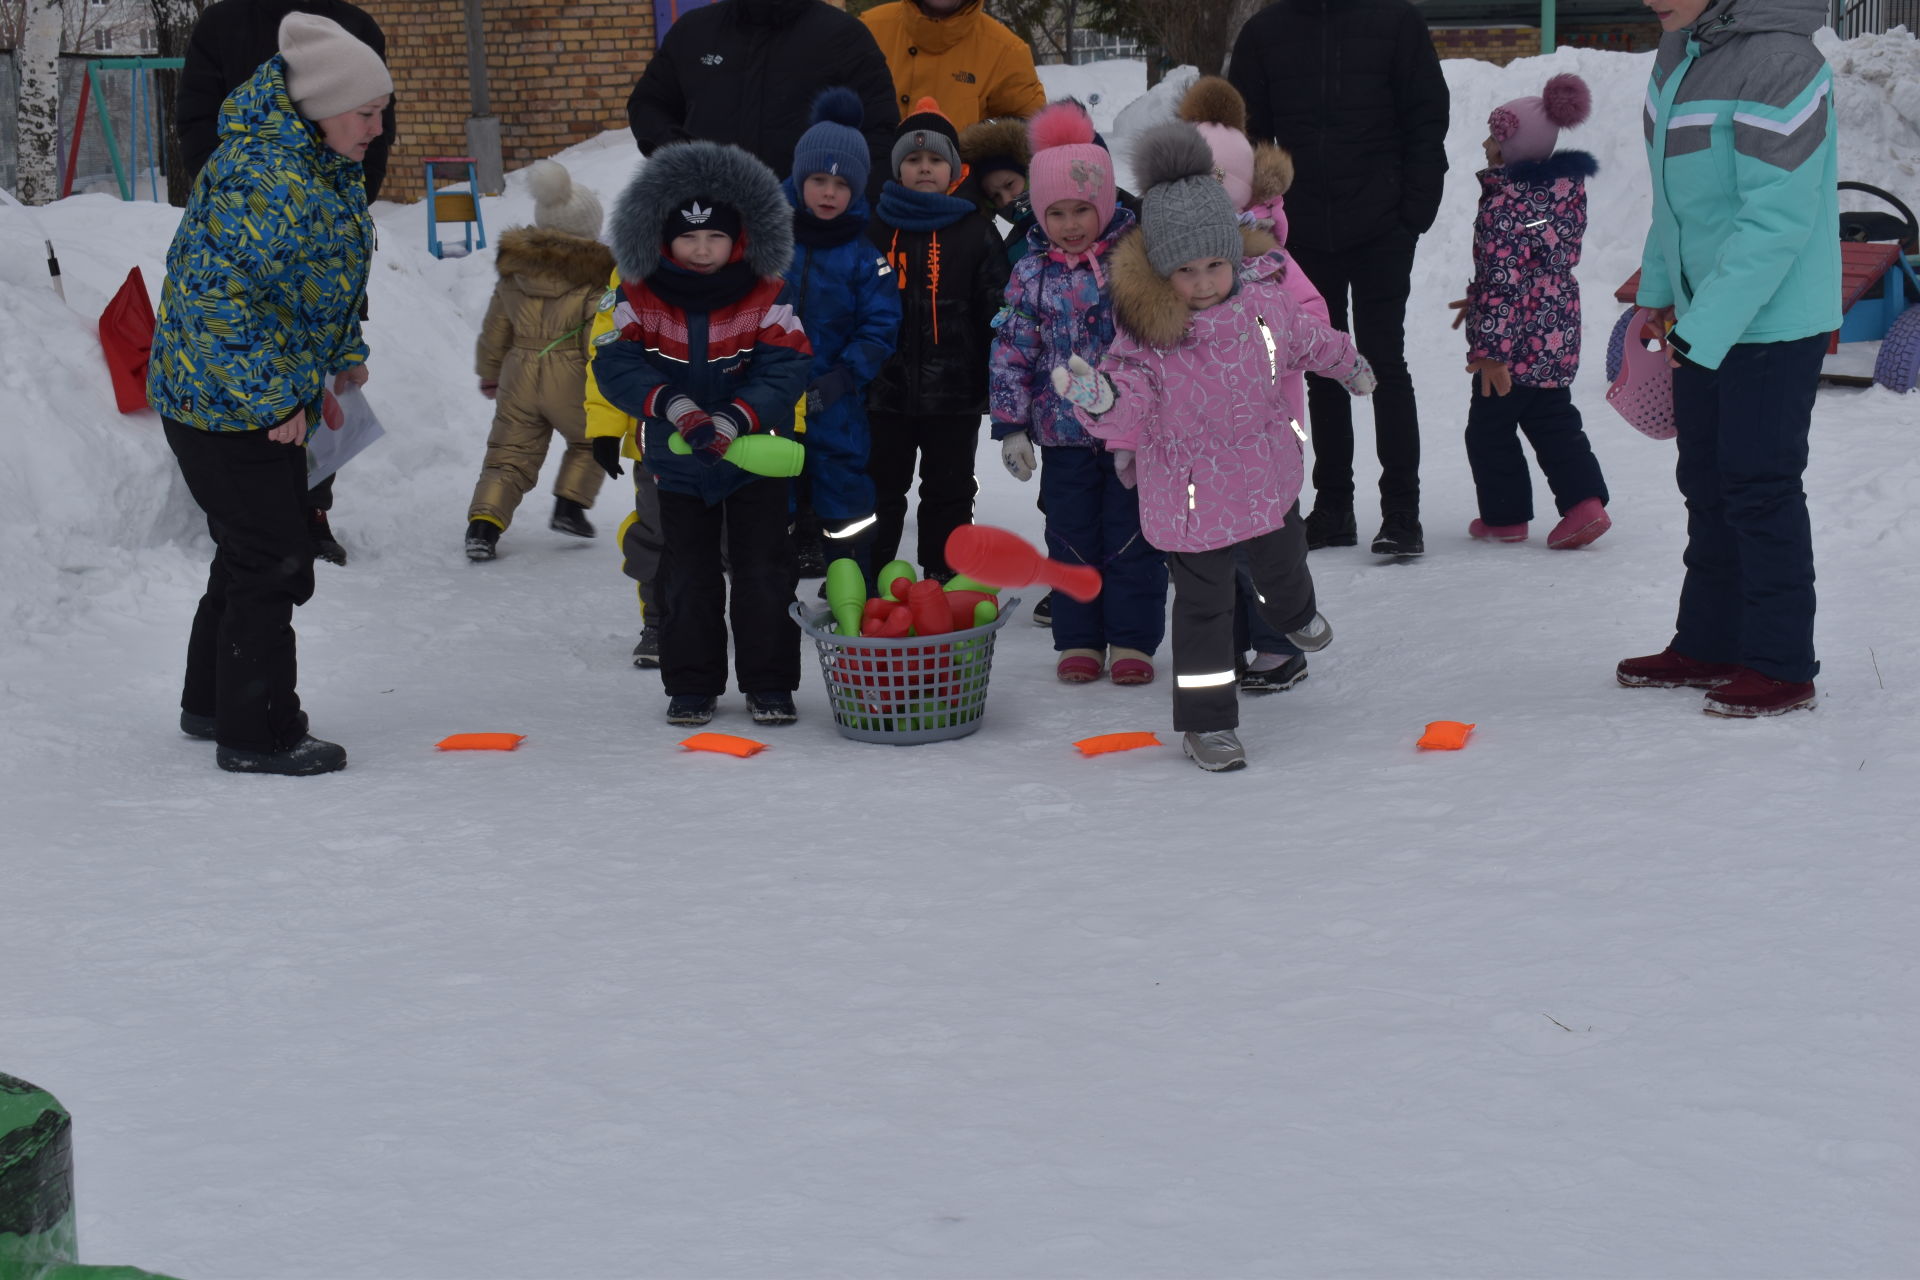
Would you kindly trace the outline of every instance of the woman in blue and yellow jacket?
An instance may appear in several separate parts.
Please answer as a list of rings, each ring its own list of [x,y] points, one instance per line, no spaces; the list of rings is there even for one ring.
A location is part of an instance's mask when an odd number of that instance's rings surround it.
[[[1814,566],[1804,486],[1811,413],[1828,338],[1841,320],[1833,78],[1811,38],[1828,17],[1826,0],[1646,0],[1665,28],[1646,97],[1644,119],[1654,210],[1636,300],[1666,320],[1678,441],[1677,480],[1689,511],[1684,577],[1674,637],[1662,653],[1622,661],[1616,674],[1624,686],[1703,688],[1707,714],[1739,718],[1781,714],[1814,703]]]
[[[311,775],[344,766],[344,749],[310,736],[295,688],[296,654],[291,609],[312,597],[314,544],[306,509],[307,438],[335,409],[328,391],[364,382],[367,353],[357,317],[374,239],[360,167],[393,88],[379,55],[326,18],[294,12],[280,26],[280,51],[222,106],[219,144],[198,178],[169,253],[147,387],[190,492],[205,512],[216,551],[189,641],[181,730],[217,742],[217,763],[229,771]]]

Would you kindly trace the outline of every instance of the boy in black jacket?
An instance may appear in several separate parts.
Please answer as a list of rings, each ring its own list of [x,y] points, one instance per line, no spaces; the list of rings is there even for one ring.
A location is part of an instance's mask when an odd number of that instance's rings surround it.
[[[924,576],[951,577],[943,552],[951,530],[972,520],[975,491],[974,460],[981,415],[986,411],[991,327],[1010,273],[1004,246],[990,219],[973,202],[952,194],[966,174],[959,157],[957,132],[932,98],[922,98],[898,129],[891,156],[893,179],[886,182],[868,233],[896,273],[903,312],[899,345],[872,385],[869,402],[872,437],[868,468],[876,489],[876,524],[872,558],[876,567],[895,559],[902,535],[917,453],[919,460],[918,560]]]

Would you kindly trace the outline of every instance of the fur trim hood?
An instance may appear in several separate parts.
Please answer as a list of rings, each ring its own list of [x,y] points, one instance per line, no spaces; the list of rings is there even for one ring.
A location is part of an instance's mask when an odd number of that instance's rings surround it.
[[[602,243],[563,232],[533,227],[516,227],[501,233],[498,242],[496,266],[501,278],[522,274],[546,274],[564,279],[568,284],[603,288],[614,267],[612,252]]]
[[[1570,149],[1557,151],[1542,160],[1517,163],[1506,166],[1504,172],[1507,180],[1516,183],[1549,183],[1562,179],[1580,178],[1585,179],[1593,177],[1598,171],[1597,159],[1585,150]]]
[[[608,240],[623,279],[639,282],[657,270],[663,258],[662,230],[674,209],[698,196],[733,206],[741,215],[745,260],[757,277],[780,278],[791,264],[793,253],[792,211],[772,170],[739,147],[704,141],[688,141],[663,146],[645,159],[616,202],[610,218]]]
[[[1003,117],[977,122],[960,132],[959,149],[962,159],[972,166],[991,157],[1003,156],[1015,159],[1024,173],[1031,162],[1031,147],[1026,120],[1018,117]]]
[[[1144,344],[1163,351],[1177,346],[1190,332],[1192,315],[1167,278],[1156,273],[1149,262],[1143,237],[1135,233],[1124,238],[1112,253],[1110,272],[1112,301],[1117,324]],[[1236,271],[1239,281],[1280,280],[1288,268],[1283,254],[1270,253],[1242,260]]]

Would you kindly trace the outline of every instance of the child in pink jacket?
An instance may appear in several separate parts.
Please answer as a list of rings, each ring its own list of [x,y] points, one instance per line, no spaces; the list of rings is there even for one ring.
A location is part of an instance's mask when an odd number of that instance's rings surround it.
[[[1112,451],[1123,480],[1137,483],[1142,532],[1150,544],[1167,552],[1173,587],[1174,724],[1187,755],[1209,772],[1243,768],[1246,756],[1237,737],[1236,659],[1233,622],[1235,550],[1245,549],[1264,618],[1303,650],[1316,651],[1331,641],[1331,628],[1317,610],[1297,501],[1304,474],[1302,436],[1287,412],[1286,375],[1304,369],[1338,379],[1356,396],[1372,392],[1374,375],[1349,338],[1308,316],[1282,285],[1287,263],[1276,253],[1243,263],[1237,210],[1212,173],[1212,155],[1193,125],[1178,121],[1147,130],[1135,150],[1134,173],[1150,186],[1142,200],[1142,229],[1115,250],[1112,273],[1117,336],[1095,371],[1077,356],[1051,376],[1090,434]]]
[[[1193,123],[1207,143],[1214,162],[1213,171],[1238,209],[1244,259],[1256,259],[1277,251],[1287,263],[1278,283],[1309,316],[1331,327],[1330,311],[1322,294],[1285,250],[1288,228],[1283,196],[1294,180],[1291,155],[1270,141],[1256,144],[1247,133],[1248,106],[1239,91],[1222,76],[1201,76],[1189,87],[1178,106],[1178,117]],[[1238,684],[1242,692],[1262,694],[1289,690],[1307,677],[1307,658],[1290,640],[1264,623],[1244,553],[1236,554],[1236,652],[1252,655],[1244,661]],[[1295,372],[1283,377],[1289,420],[1308,426],[1308,408],[1304,372]]]

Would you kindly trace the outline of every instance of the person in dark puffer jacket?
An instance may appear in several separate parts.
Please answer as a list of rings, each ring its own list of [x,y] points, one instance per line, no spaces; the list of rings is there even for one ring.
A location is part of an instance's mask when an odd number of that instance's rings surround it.
[[[869,234],[894,270],[903,312],[898,348],[877,377],[868,396],[873,435],[869,471],[875,483],[878,518],[872,554],[877,566],[894,559],[902,536],[917,454],[919,459],[918,560],[924,576],[952,576],[943,551],[952,529],[971,521],[976,490],[974,463],[980,416],[986,410],[991,326],[1010,272],[1004,248],[989,219],[973,202],[952,193],[963,177],[956,131],[931,99],[922,99],[900,128],[892,150],[893,179],[886,182]]]
[[[861,194],[868,179],[868,153],[859,129],[862,116],[858,97],[842,87],[822,92],[813,109],[814,123],[796,147],[791,174],[782,187],[794,210],[795,260],[786,274],[815,353],[807,397],[805,468],[795,483],[795,511],[811,511],[824,544],[825,558],[853,558],[871,579],[870,549],[875,521],[875,490],[868,472],[870,437],[865,391],[898,343],[901,308],[893,271],[866,236],[870,212]]]
[[[798,578],[787,533],[788,483],[748,473],[725,458],[734,440],[749,433],[791,435],[795,406],[805,391],[812,352],[784,279],[793,251],[791,211],[772,172],[739,148],[704,141],[664,146],[642,166],[613,209],[608,235],[621,283],[601,304],[612,311],[610,326],[597,339],[591,367],[599,395],[638,421],[644,465],[657,481],[666,564],[659,661],[669,724],[698,725],[710,720],[726,683],[729,620],[738,682],[757,724],[790,724],[800,675],[798,629],[787,613]],[[618,477],[623,425],[593,417],[587,428],[597,460]],[[689,452],[673,451],[676,436]]]
[[[1425,22],[1408,0],[1278,0],[1246,21],[1233,46],[1228,78],[1247,100],[1248,133],[1255,142],[1273,141],[1291,153],[1297,170],[1286,200],[1291,229],[1285,248],[1326,298],[1335,327],[1347,329],[1351,294],[1353,335],[1380,379],[1373,403],[1383,521],[1372,547],[1380,555],[1413,555],[1425,551],[1419,516],[1419,425],[1413,383],[1404,358],[1404,323],[1416,243],[1437,216],[1447,164],[1444,146],[1450,96]],[[1315,503],[1307,525],[1309,547],[1355,545],[1354,438],[1350,398],[1335,382],[1309,376]]]
[[[738,145],[778,174],[790,163],[795,145],[808,126],[810,103],[823,88],[849,86],[861,99],[872,172],[881,176],[899,114],[892,77],[881,49],[862,21],[821,0],[719,0],[688,10],[668,28],[630,95],[627,106],[630,128],[643,156],[676,141],[703,140]]]

